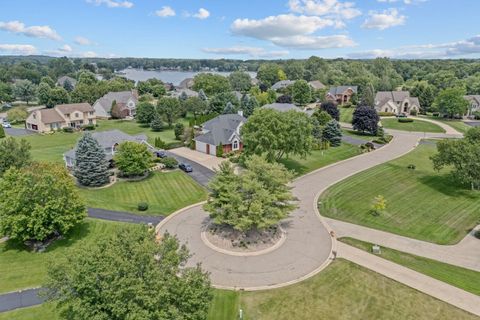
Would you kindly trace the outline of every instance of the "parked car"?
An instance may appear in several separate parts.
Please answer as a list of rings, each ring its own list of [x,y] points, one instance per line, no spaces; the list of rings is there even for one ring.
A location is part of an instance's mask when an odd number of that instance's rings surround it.
[[[185,172],[192,172],[193,170],[193,169],[189,164],[181,163],[180,163],[178,167]]]
[[[5,120],[2,124],[2,127],[5,128],[11,128],[11,124],[9,122],[5,122]]]
[[[166,152],[164,151],[156,151],[155,154],[158,158],[166,158],[168,156]]]

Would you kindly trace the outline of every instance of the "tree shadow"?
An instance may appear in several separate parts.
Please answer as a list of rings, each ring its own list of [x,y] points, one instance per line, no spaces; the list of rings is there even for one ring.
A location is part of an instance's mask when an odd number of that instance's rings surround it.
[[[480,193],[476,193],[472,192],[467,186],[461,184],[453,178],[451,174],[444,174],[442,175],[427,175],[418,177],[418,181],[432,189],[438,192],[447,196],[454,197],[462,197],[473,200],[478,199],[480,200]]]

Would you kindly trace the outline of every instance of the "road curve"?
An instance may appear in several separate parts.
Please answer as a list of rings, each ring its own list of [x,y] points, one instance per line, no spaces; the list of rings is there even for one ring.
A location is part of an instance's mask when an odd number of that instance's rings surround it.
[[[321,192],[330,186],[354,174],[398,157],[412,150],[416,145],[423,134],[395,132],[392,142],[376,151],[345,160],[323,168],[301,177],[292,182],[293,192],[299,201],[299,206],[284,223],[287,234],[287,238],[282,246],[274,251],[258,256],[248,256],[242,257],[229,255],[218,252],[205,245],[201,239],[201,233],[207,221],[207,215],[199,204],[169,217],[160,223],[157,229],[161,234],[167,231],[177,235],[180,241],[186,243],[193,255],[188,265],[202,264],[203,268],[211,273],[211,281],[216,287],[251,290],[259,290],[280,287],[301,281],[317,273],[329,264],[332,250],[336,247],[327,225],[323,223],[323,218],[319,215],[316,203]]]

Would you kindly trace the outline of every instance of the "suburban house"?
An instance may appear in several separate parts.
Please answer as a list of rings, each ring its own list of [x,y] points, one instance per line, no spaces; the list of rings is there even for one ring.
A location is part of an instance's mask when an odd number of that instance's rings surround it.
[[[198,97],[198,92],[194,91],[190,89],[185,88],[183,89],[178,89],[179,88],[175,89],[171,94],[171,96],[175,98],[179,98],[184,94],[185,94],[187,98],[194,97]]]
[[[187,78],[182,81],[181,81],[177,87],[177,88],[182,89],[191,89],[193,87],[194,83],[194,79],[192,78]]]
[[[153,152],[153,148],[147,143],[147,137],[144,135],[140,135],[132,136],[125,133],[119,130],[112,130],[110,131],[96,132],[92,134],[92,137],[97,140],[99,144],[104,150],[108,161],[112,161],[117,146],[121,143],[126,141],[130,141],[140,143],[145,143]],[[68,151],[63,155],[65,163],[68,168],[73,168],[75,164],[75,155],[76,147]]]
[[[77,83],[77,80],[71,77],[67,76],[63,76],[59,78],[58,78],[57,82],[57,86],[65,87],[65,83],[68,82],[70,83],[72,88],[76,88],[75,87]]]
[[[317,80],[313,80],[315,81],[309,81],[308,83],[313,90],[318,90],[326,88],[326,86],[324,84]]]
[[[469,105],[467,113],[467,117],[472,117],[474,112],[480,112],[480,95],[467,95],[463,97],[469,102]]]
[[[244,149],[243,147],[240,135],[240,127],[248,120],[240,114],[223,114],[225,115],[220,115],[206,122],[202,126],[202,133],[195,137],[195,149],[200,152],[212,155],[216,155],[217,146],[222,146],[224,154],[225,153]]]
[[[407,91],[378,91],[376,95],[374,102],[375,109],[379,112],[387,112],[397,114],[415,114],[419,112],[420,108],[420,104],[418,98],[414,97],[410,97],[410,93]]]
[[[341,105],[350,102],[351,99],[354,94],[357,94],[358,88],[357,86],[337,86],[335,87],[331,87],[329,91],[328,91],[326,95],[326,99],[329,101],[333,101]]]
[[[115,102],[119,108],[120,116],[122,118],[130,117],[134,117],[136,113],[136,106],[138,102],[138,94],[137,90],[130,90],[132,91],[110,92],[108,93],[96,101],[93,106],[97,117],[107,119],[111,118],[112,105],[113,106]]]
[[[286,88],[289,86],[294,84],[295,82],[296,81],[286,80],[281,80],[272,85],[271,89],[275,90],[275,91]]]
[[[292,110],[305,113],[309,116],[313,115],[314,110],[312,109],[306,109],[298,107],[296,105],[288,103],[271,103],[273,104],[268,104],[261,107],[263,108],[272,109],[281,112],[287,112]]]
[[[53,108],[49,109],[44,108],[35,110],[30,113],[26,120],[26,129],[39,132],[48,132],[57,130],[68,127],[75,128],[79,128],[85,125],[96,125],[96,120],[95,111],[91,105],[87,103],[78,103],[76,104],[66,104],[58,105]]]

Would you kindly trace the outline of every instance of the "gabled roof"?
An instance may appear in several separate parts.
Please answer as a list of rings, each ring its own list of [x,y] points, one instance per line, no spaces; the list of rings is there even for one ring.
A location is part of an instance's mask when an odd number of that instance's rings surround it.
[[[421,106],[417,97],[410,97],[410,93],[407,91],[380,91],[376,93],[375,100],[375,105],[378,106],[382,106],[387,103],[387,102],[392,101],[396,103],[405,101],[406,100],[410,102],[410,104],[414,104],[418,106]]]
[[[215,146],[229,144],[231,143],[230,139],[235,132],[239,125],[246,122],[248,120],[246,118],[240,115],[236,114],[227,114],[223,115],[220,115],[204,123],[202,127],[207,132],[196,137],[195,140],[201,142],[207,143]]]
[[[301,111],[301,109],[296,106],[296,105],[288,103],[271,103],[273,104],[268,104],[263,106],[262,108],[271,109],[273,109],[277,111],[284,112],[291,111],[289,110]]]
[[[308,83],[312,88],[316,90],[323,89],[326,87],[324,84],[317,80],[312,81],[308,82]]]
[[[56,105],[55,108],[59,111],[64,114],[69,114],[75,111],[86,112],[94,112],[94,108],[88,103],[78,103],[74,104],[66,104]]]
[[[170,94],[172,95],[170,96],[178,98],[179,97],[184,93],[188,96],[186,97],[198,97],[198,92],[195,91],[187,88],[179,89],[178,88]]]
[[[473,101],[471,100],[476,101],[477,104],[480,104],[480,95],[467,95],[463,97],[466,99],[471,101]]]
[[[350,86],[346,85],[348,86],[341,86],[331,87],[328,93],[334,96],[338,94],[341,94],[350,89],[355,93],[357,93],[358,89],[358,87],[356,86]]]
[[[118,104],[127,104],[128,100],[131,99],[136,102],[138,101],[138,94],[136,90],[132,90],[130,91],[110,92],[106,94],[95,102],[96,105],[97,103],[101,105],[104,110],[108,112],[111,110],[112,104],[114,100]]]
[[[194,84],[194,79],[192,78],[186,78],[179,83],[178,87],[184,89],[190,89]]]
[[[294,84],[295,82],[296,81],[286,80],[281,80],[272,85],[271,89],[276,90],[282,89]]]
[[[41,110],[34,111],[32,112],[36,112],[40,113],[40,119],[42,123],[47,124],[56,123],[65,121],[63,117],[59,114],[57,110],[53,109],[39,109]]]

